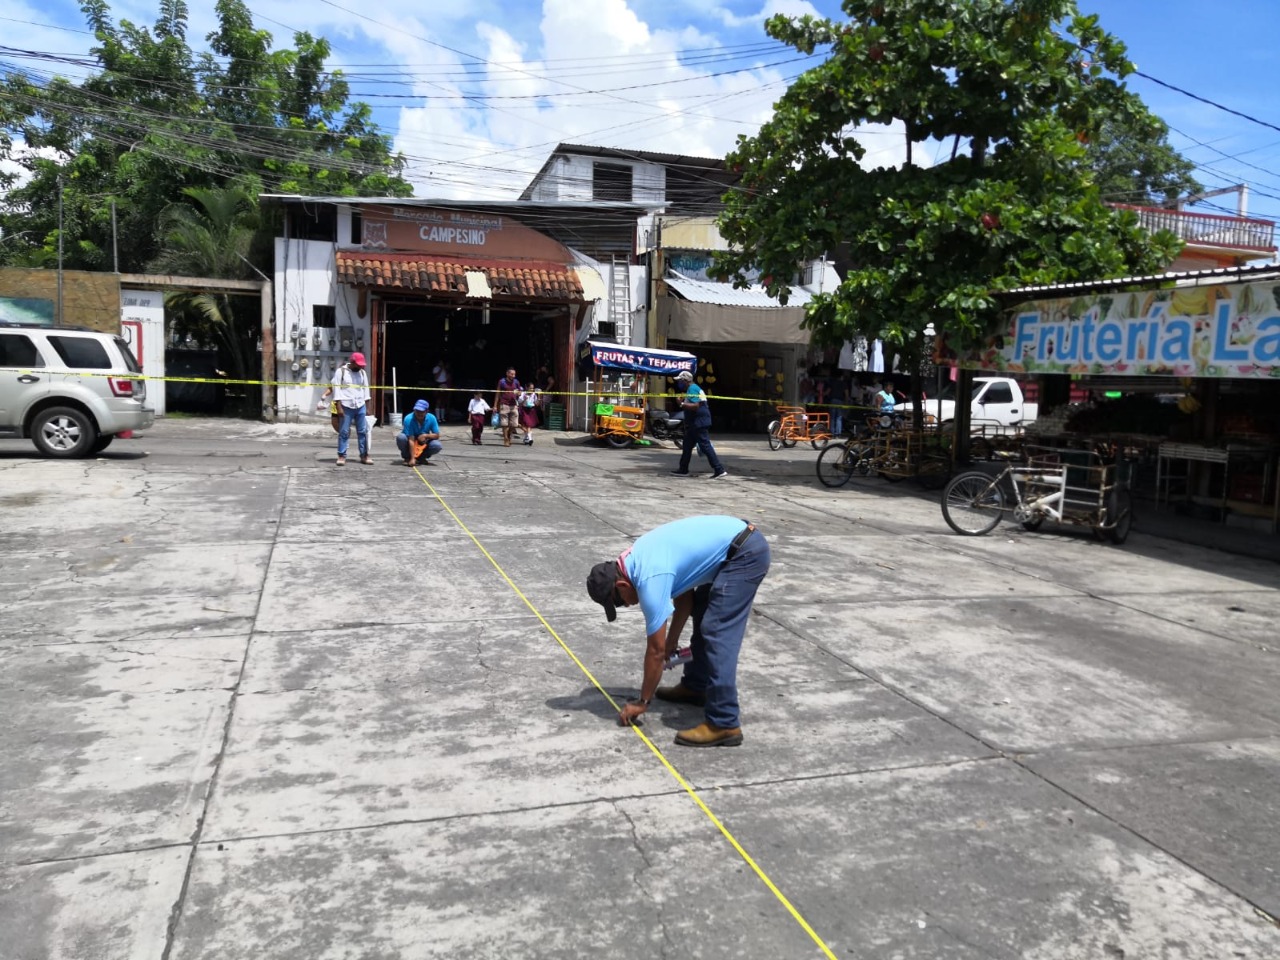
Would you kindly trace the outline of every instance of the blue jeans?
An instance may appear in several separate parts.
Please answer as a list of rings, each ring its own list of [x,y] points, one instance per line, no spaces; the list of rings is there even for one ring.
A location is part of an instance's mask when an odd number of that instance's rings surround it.
[[[408,460],[410,456],[409,440],[406,433],[402,432],[396,435],[395,440],[398,449],[402,459]],[[429,440],[424,454],[423,459],[429,458],[439,453],[442,449],[442,443],[438,440]]]
[[[342,405],[341,422],[339,428],[337,456],[345,458],[348,450],[350,429],[353,421],[355,422],[360,456],[364,457],[368,455],[368,435],[367,420],[364,406],[355,409]]]
[[[694,590],[692,656],[685,666],[681,683],[687,689],[704,692],[706,697],[705,712],[706,720],[717,727],[730,728],[740,726],[736,673],[739,655],[754,597],[770,566],[770,548],[766,539],[758,529],[751,534],[731,559],[722,564],[712,583]]]
[[[681,456],[678,467],[680,472],[688,472],[693,449],[696,444],[699,451],[716,473],[724,472],[724,467],[709,439],[709,425],[693,426],[686,424]]]

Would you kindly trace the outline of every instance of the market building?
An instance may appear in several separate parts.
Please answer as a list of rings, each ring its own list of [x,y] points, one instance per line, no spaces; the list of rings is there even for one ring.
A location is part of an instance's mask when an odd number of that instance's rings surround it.
[[[393,198],[344,198],[265,195],[262,204],[280,208],[281,230],[275,241],[275,413],[285,417],[311,414],[337,367],[355,350],[367,355],[376,411],[382,416],[405,409],[417,396],[434,391],[439,410],[460,413],[471,390],[490,390],[509,366],[527,379],[542,367],[561,389],[572,379],[574,344],[601,323],[597,312],[611,309],[600,258],[629,258],[636,245],[637,220],[650,209],[643,204],[617,202],[591,205],[533,202],[485,203]],[[442,390],[435,371],[442,364],[448,369],[449,390]]]
[[[1190,518],[1276,533],[1280,520],[1280,265],[1265,264],[1029,288],[1007,294],[1007,326],[981,346],[948,353],[945,358],[968,374],[991,372],[1038,379],[1044,395],[1063,394],[1066,383],[1085,384],[1092,389],[1088,403],[1058,403],[1026,427],[1029,442],[1063,448],[1103,450],[1131,465],[1129,477],[1135,493],[1161,508],[1173,509]],[[957,431],[966,430],[957,415]]]
[[[721,159],[561,143],[523,193],[521,199],[585,203],[625,199],[655,205],[655,209],[639,222],[635,262],[627,266],[610,264],[611,275],[630,268],[633,290],[637,272],[644,286],[629,300],[624,322],[596,328],[592,335],[616,339],[620,344],[691,352],[699,358],[697,381],[716,397],[716,423],[724,430],[757,430],[775,416],[774,403],[798,403],[803,373],[811,361],[810,333],[801,327],[807,303],[815,293],[831,289],[839,280],[831,263],[819,260],[805,266],[785,306],[756,285],[743,289],[713,279],[708,272],[715,252],[729,249],[715,225],[726,194],[738,181]],[[587,371],[579,369],[581,385]]]

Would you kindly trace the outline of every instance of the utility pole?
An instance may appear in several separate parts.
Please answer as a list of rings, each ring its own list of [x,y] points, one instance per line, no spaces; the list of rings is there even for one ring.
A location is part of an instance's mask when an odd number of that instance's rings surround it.
[[[59,179],[58,190],[58,258],[57,281],[57,325],[63,325],[63,215],[63,185]]]

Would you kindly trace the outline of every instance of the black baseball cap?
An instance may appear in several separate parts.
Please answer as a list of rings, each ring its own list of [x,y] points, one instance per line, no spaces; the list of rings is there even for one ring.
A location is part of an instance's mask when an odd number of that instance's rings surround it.
[[[619,568],[617,559],[596,564],[591,570],[587,580],[587,590],[592,599],[603,606],[609,623],[616,619],[615,591],[619,573]]]

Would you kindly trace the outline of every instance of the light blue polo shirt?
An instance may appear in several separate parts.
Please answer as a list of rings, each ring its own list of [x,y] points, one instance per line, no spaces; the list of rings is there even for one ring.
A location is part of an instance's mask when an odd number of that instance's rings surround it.
[[[426,411],[423,423],[419,424],[414,413],[407,416],[402,422],[403,431],[406,437],[415,438],[421,433],[440,433],[438,421],[434,414]]]
[[[684,518],[659,526],[638,538],[623,561],[629,578],[636,590],[646,623],[646,635],[652,635],[670,618],[674,610],[673,598],[699,586],[711,583],[724,561],[731,542],[747,526],[741,518],[713,515]]]

